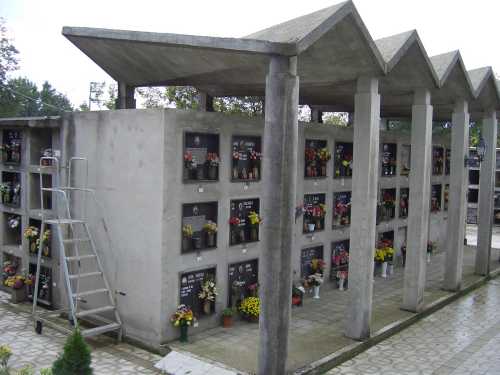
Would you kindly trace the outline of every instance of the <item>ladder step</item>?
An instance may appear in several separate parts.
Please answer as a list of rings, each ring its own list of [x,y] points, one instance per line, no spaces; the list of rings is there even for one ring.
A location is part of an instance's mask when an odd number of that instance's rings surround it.
[[[90,315],[93,315],[101,313],[115,310],[115,307],[113,306],[105,306],[101,307],[93,309],[83,310],[76,313],[77,318],[78,317],[82,317]]]
[[[87,259],[97,258],[95,254],[85,254],[87,255],[74,256],[66,257],[64,258],[68,261],[77,261]]]
[[[46,223],[49,224],[82,224],[86,223],[82,220],[72,219],[49,219],[51,220],[46,220]]]
[[[112,323],[107,325],[101,326],[94,328],[82,330],[82,336],[87,337],[98,335],[103,333],[117,330],[121,328],[121,325],[118,323]]]
[[[95,271],[97,272],[90,272],[86,273],[76,274],[69,275],[69,279],[75,279],[88,277],[97,276],[102,276],[103,273],[99,271]]]
[[[95,294],[103,293],[107,293],[108,291],[107,289],[103,288],[99,289],[98,289],[81,292],[77,293],[73,293],[72,295],[74,298],[87,296]]]
[[[83,242],[90,242],[90,239],[88,238],[75,238],[71,239],[63,239],[63,243],[69,244]]]

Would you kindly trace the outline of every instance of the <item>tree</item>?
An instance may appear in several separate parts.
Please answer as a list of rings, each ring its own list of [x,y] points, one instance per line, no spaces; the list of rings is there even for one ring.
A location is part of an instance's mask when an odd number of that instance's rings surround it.
[[[90,375],[94,373],[91,367],[91,351],[89,346],[85,342],[78,327],[67,339],[64,348],[63,354],[53,363],[52,370],[53,375]]]
[[[6,83],[7,77],[7,73],[18,69],[18,63],[17,56],[19,52],[14,46],[11,42],[7,35],[7,29],[5,25],[5,20],[0,17],[0,86]]]
[[[46,80],[42,85],[42,89],[39,93],[40,103],[38,115],[47,116],[57,115],[64,111],[72,111],[73,109],[71,104],[69,100],[66,96],[62,94],[57,92]]]

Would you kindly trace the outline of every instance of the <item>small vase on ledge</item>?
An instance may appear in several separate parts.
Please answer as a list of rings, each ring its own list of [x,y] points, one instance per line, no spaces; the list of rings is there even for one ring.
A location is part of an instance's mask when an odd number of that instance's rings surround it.
[[[345,279],[346,278],[343,277],[339,278],[338,285],[339,285],[338,288],[340,291],[344,291],[344,285]]]
[[[383,278],[387,278],[387,268],[388,264],[387,262],[383,262],[382,264],[381,277]]]
[[[315,285],[314,287],[313,285],[313,299],[320,299],[320,294],[319,296],[320,291],[320,287],[319,285]]]

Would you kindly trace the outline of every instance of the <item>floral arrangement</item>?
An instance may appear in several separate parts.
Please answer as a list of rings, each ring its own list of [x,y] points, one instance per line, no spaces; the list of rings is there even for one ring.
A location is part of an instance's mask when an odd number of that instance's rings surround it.
[[[382,249],[375,248],[375,254],[374,258],[375,262],[379,263],[383,263],[385,260],[385,251]]]
[[[316,160],[317,156],[317,152],[316,149],[312,148],[306,148],[305,151],[305,155],[306,161],[307,161],[311,162]]]
[[[210,279],[208,279],[203,282],[201,286],[201,290],[198,295],[198,298],[205,301],[215,301],[216,296],[218,295],[216,285],[214,281]]]
[[[323,282],[324,281],[323,276],[321,273],[315,273],[310,275],[306,278],[307,285],[317,286],[320,286]]]
[[[224,308],[222,312],[222,316],[230,317],[233,316],[233,310],[230,308]]]
[[[235,226],[239,225],[241,221],[240,220],[238,217],[231,217],[229,221],[229,224]]]
[[[394,248],[388,246],[384,248],[386,260],[389,262],[392,262],[395,252]]]
[[[262,218],[254,211],[250,211],[249,215],[248,213],[248,217],[250,224],[251,225],[258,225],[262,223]]]
[[[24,287],[26,278],[24,276],[20,275],[15,275],[17,276],[10,276],[5,279],[4,284],[6,286],[15,289],[20,289]]]
[[[184,154],[184,159],[185,167],[189,169],[191,169],[195,167],[195,162],[193,161],[193,157],[192,152],[189,152],[189,151]]]
[[[260,299],[257,297],[248,297],[244,299],[239,307],[239,311],[244,315],[251,317],[259,317],[260,313]]]
[[[3,265],[3,273],[7,276],[14,276],[17,271],[18,266],[16,262],[6,261],[5,261]]]
[[[220,162],[220,160],[217,154],[218,153],[207,153],[207,157],[206,158],[207,162],[210,167],[218,167]]]
[[[348,154],[347,153],[344,157],[344,159],[342,161],[342,165],[347,168],[348,167],[351,165],[352,161],[352,155]]]
[[[183,304],[182,304],[177,307],[177,308],[176,312],[172,315],[170,320],[174,327],[185,326],[191,326],[196,320],[192,311],[189,307]]]
[[[0,186],[0,193],[2,194],[6,194],[10,192],[10,185],[7,183],[1,183]]]
[[[239,151],[233,151],[232,156],[233,160],[238,160],[240,159],[240,155]]]
[[[326,264],[324,260],[322,259],[314,258],[316,259],[312,259],[311,263],[311,267],[314,273],[318,273],[323,274]]]
[[[311,215],[314,217],[322,218],[325,217],[326,213],[326,205],[321,203],[316,206],[313,206],[311,211]]]
[[[260,161],[262,158],[262,153],[258,152],[254,150],[250,150],[248,155],[250,160],[254,162]]]
[[[328,162],[331,158],[331,154],[329,150],[327,148],[323,148],[319,150],[317,154],[320,161],[324,163]]]
[[[217,232],[217,224],[214,222],[210,220],[208,220],[208,221],[203,227],[203,228],[207,233],[211,233],[213,234]]]
[[[43,244],[47,245],[49,243],[51,236],[51,231],[49,230],[45,230],[44,235],[43,233],[42,240]]]
[[[12,355],[12,351],[9,346],[5,345],[0,345],[0,369],[3,374],[3,370],[7,371],[6,373],[8,374],[8,370],[7,365],[9,360]]]
[[[18,216],[11,216],[9,217],[8,218],[8,226],[12,229],[17,228],[19,225],[20,221],[20,217]]]
[[[184,225],[183,225],[182,229],[183,235],[185,237],[192,237],[193,235],[193,229],[192,225],[188,224]]]
[[[29,240],[37,238],[39,235],[39,230],[37,227],[33,226],[28,226],[24,231],[24,237]]]
[[[385,192],[383,198],[383,202],[386,207],[394,207],[395,203],[395,202],[394,198],[392,194],[388,192]]]

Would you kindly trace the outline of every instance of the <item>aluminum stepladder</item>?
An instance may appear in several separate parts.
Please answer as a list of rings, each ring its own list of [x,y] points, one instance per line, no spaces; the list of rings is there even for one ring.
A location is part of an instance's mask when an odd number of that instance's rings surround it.
[[[75,327],[79,327],[79,318],[92,323],[92,328],[80,328],[83,337],[89,337],[108,332],[116,332],[119,342],[122,337],[122,323],[111,288],[104,272],[103,266],[86,220],[86,197],[90,195],[96,207],[102,212],[94,190],[87,188],[88,172],[88,162],[86,158],[72,157],[68,163],[67,187],[61,186],[59,159],[53,157],[41,157],[39,165],[41,212],[41,226],[39,235],[40,241],[37,251],[37,264],[33,297],[33,314],[36,332],[40,334],[44,323],[53,328],[67,332],[71,332]],[[56,235],[55,241],[58,245],[59,251],[59,260],[62,271],[67,299],[68,308],[49,311],[39,311],[38,306],[38,297],[40,286],[41,265],[42,263],[43,237],[48,224]],[[71,187],[72,169],[75,162],[84,162],[86,171],[84,187]],[[81,218],[73,219],[71,211],[71,193],[83,193],[83,213]],[[44,197],[47,193],[53,196],[55,217],[47,217]],[[45,187],[43,180],[43,171],[48,168],[55,168],[52,187]],[[55,317],[59,317],[63,313],[67,314],[70,324],[65,328]],[[94,299],[91,308],[81,309],[81,302],[87,302],[84,298]],[[91,283],[91,287],[80,291],[81,282]],[[44,161],[51,161],[51,166],[43,165]],[[106,229],[104,218],[102,215],[103,224]]]

